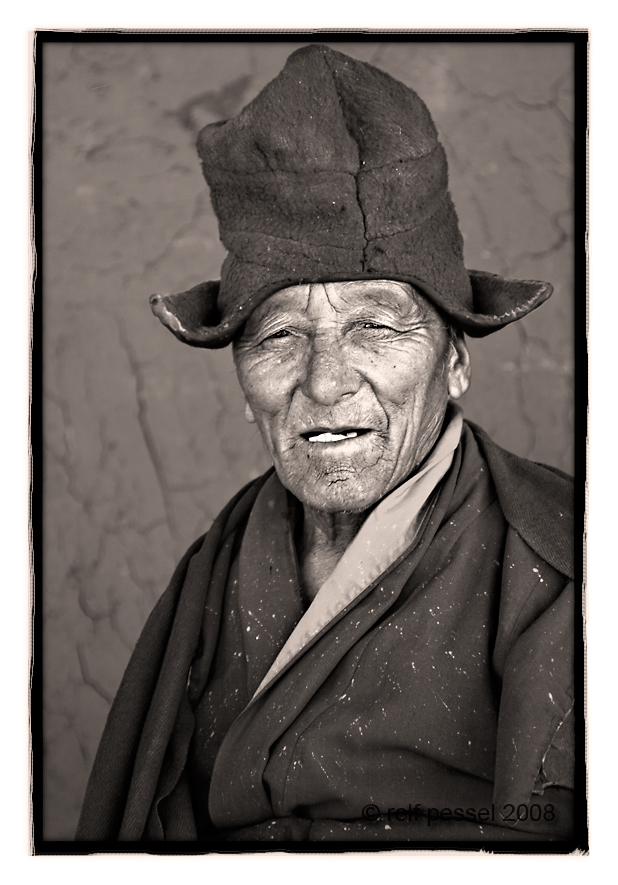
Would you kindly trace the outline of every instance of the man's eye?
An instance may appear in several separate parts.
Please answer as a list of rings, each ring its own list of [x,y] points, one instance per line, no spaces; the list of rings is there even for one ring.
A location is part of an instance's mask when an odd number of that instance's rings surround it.
[[[291,333],[286,329],[281,329],[276,332],[272,334],[267,336],[264,340],[266,341],[288,337]]]
[[[371,322],[367,322],[363,324],[363,328],[368,329],[381,330],[385,330],[392,331],[391,328],[382,324]]]

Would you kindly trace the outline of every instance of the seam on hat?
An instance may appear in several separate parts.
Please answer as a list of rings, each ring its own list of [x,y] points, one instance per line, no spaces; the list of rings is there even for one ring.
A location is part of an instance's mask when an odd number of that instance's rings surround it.
[[[363,222],[363,236],[365,243],[362,255],[361,263],[364,269],[367,261],[366,253],[369,243],[367,232],[367,218],[360,198],[359,187],[359,175],[362,168],[360,151],[360,147],[357,139],[348,124],[344,107],[338,89],[334,83],[335,88],[334,90],[341,113],[344,125],[347,132],[356,147],[359,167],[355,173],[346,173],[353,177],[355,185],[356,196],[356,200]],[[335,72],[329,56],[325,54],[324,59],[334,82],[335,79]]]
[[[445,193],[439,196],[436,206],[431,213],[427,214],[418,224],[410,228],[401,229],[389,234],[380,234],[373,236],[368,236],[365,229],[364,237],[366,245],[381,239],[387,239],[401,234],[414,232],[434,216],[439,209],[442,203],[446,202],[449,193]],[[297,243],[301,245],[306,245],[305,241],[300,240],[290,237],[277,235],[254,229],[235,229],[227,228],[223,231],[225,235],[257,235],[264,238],[271,238],[279,241]],[[313,247],[324,246],[330,249],[336,249],[349,252],[354,251],[345,246],[341,246],[331,243],[326,243],[322,244],[314,243]],[[361,213],[365,223],[365,216],[361,209]],[[237,255],[233,250],[229,250],[232,254]],[[363,262],[365,257],[363,251]]]
[[[414,232],[420,228],[434,217],[441,207],[442,203],[446,202],[449,196],[449,193],[443,193],[440,197],[433,211],[428,214],[416,225],[411,228],[402,229],[390,234],[381,234],[368,238],[368,243],[374,242],[377,240],[388,239],[401,234]]]
[[[419,156],[401,157],[383,164],[361,167],[358,174],[366,174],[400,164],[423,161],[430,157],[441,147],[440,142],[436,141],[432,148],[426,153],[420,154]]]
[[[360,195],[359,184],[359,177],[360,171],[352,176],[354,179],[356,191],[356,199],[359,210],[360,211],[363,223],[363,236],[365,243],[363,250],[361,263],[362,263],[363,268],[366,266],[367,258],[366,252],[369,245],[369,241],[367,229],[367,219]]]
[[[210,168],[215,168],[227,174],[228,179],[241,178],[253,178],[260,175],[268,176],[270,179],[274,175],[282,174],[311,176],[318,175],[336,176],[353,175],[355,174],[345,169],[320,169],[298,170],[272,167],[268,167],[267,169],[253,170],[245,172],[234,168],[230,168],[229,164],[225,164],[218,166],[212,163]],[[229,182],[226,181],[222,187],[219,183],[212,185],[208,185],[211,190],[224,190]],[[375,168],[386,168],[384,167],[372,167],[369,169],[360,171],[371,171]]]

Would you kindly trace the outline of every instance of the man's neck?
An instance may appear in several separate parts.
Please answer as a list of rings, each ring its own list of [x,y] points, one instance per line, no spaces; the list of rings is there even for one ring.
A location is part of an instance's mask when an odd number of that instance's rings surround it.
[[[358,513],[344,512],[331,513],[319,511],[304,505],[302,530],[297,546],[300,577],[303,591],[308,600],[312,601],[323,584],[333,571],[346,550],[357,534],[371,510]]]

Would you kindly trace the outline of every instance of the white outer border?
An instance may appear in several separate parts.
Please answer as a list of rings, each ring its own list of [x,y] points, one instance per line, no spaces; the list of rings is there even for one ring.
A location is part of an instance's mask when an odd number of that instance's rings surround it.
[[[2,459],[5,496],[0,534],[5,572],[0,639],[4,694],[1,758],[5,761],[0,812],[0,846],[9,881],[30,882],[105,883],[121,869],[150,883],[169,879],[170,865],[184,876],[259,879],[293,875],[296,885],[323,877],[357,876],[362,883],[381,877],[450,878],[466,882],[518,883],[535,868],[540,876],[560,877],[560,881],[599,876],[612,867],[616,809],[610,805],[615,777],[615,663],[608,657],[615,648],[618,617],[615,557],[616,489],[614,400],[609,399],[610,359],[616,351],[615,327],[606,305],[615,296],[616,211],[615,34],[610,6],[603,0],[555,3],[550,0],[525,0],[499,8],[495,2],[443,0],[442,4],[415,4],[405,16],[405,5],[371,4],[312,0],[311,4],[271,3],[269,7],[239,0],[223,8],[179,0],[155,9],[132,0],[110,0],[94,7],[77,0],[31,1],[5,14],[2,66],[4,132],[2,137],[3,203],[2,223],[3,265],[9,271],[3,294],[8,309],[2,351],[3,406]],[[591,854],[589,858],[505,856],[408,856],[400,852],[376,855],[268,855],[188,857],[101,856],[29,858],[28,785],[27,655],[30,627],[28,588],[28,407],[29,269],[29,133],[31,32],[34,28],[73,30],[80,27],[101,28],[380,28],[490,29],[497,28],[589,28],[591,35],[592,194],[591,199],[594,297],[590,312],[591,389],[590,394],[590,504],[588,562],[588,655],[589,775],[591,782]]]

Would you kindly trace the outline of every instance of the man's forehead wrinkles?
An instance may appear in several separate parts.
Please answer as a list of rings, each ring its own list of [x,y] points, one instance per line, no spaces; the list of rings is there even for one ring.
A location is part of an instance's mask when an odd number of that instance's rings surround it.
[[[397,281],[377,280],[375,281],[353,281],[331,284],[333,291],[337,298],[348,303],[353,307],[369,304],[394,309],[399,313],[407,314],[420,308],[425,299],[408,284]]]
[[[409,284],[387,280],[364,280],[310,283],[295,285],[279,290],[264,301],[249,320],[249,328],[257,329],[280,321],[293,321],[300,318],[326,320],[325,308],[333,323],[345,322],[346,318],[361,314],[368,310],[389,313],[405,321],[424,317],[431,313],[431,307],[427,299]]]
[[[384,279],[384,280],[379,279],[375,280],[354,280],[328,284],[339,287],[343,290],[357,290],[361,292],[377,292],[381,291],[388,292],[400,292],[408,296],[413,292],[413,288],[410,284],[401,281]]]

